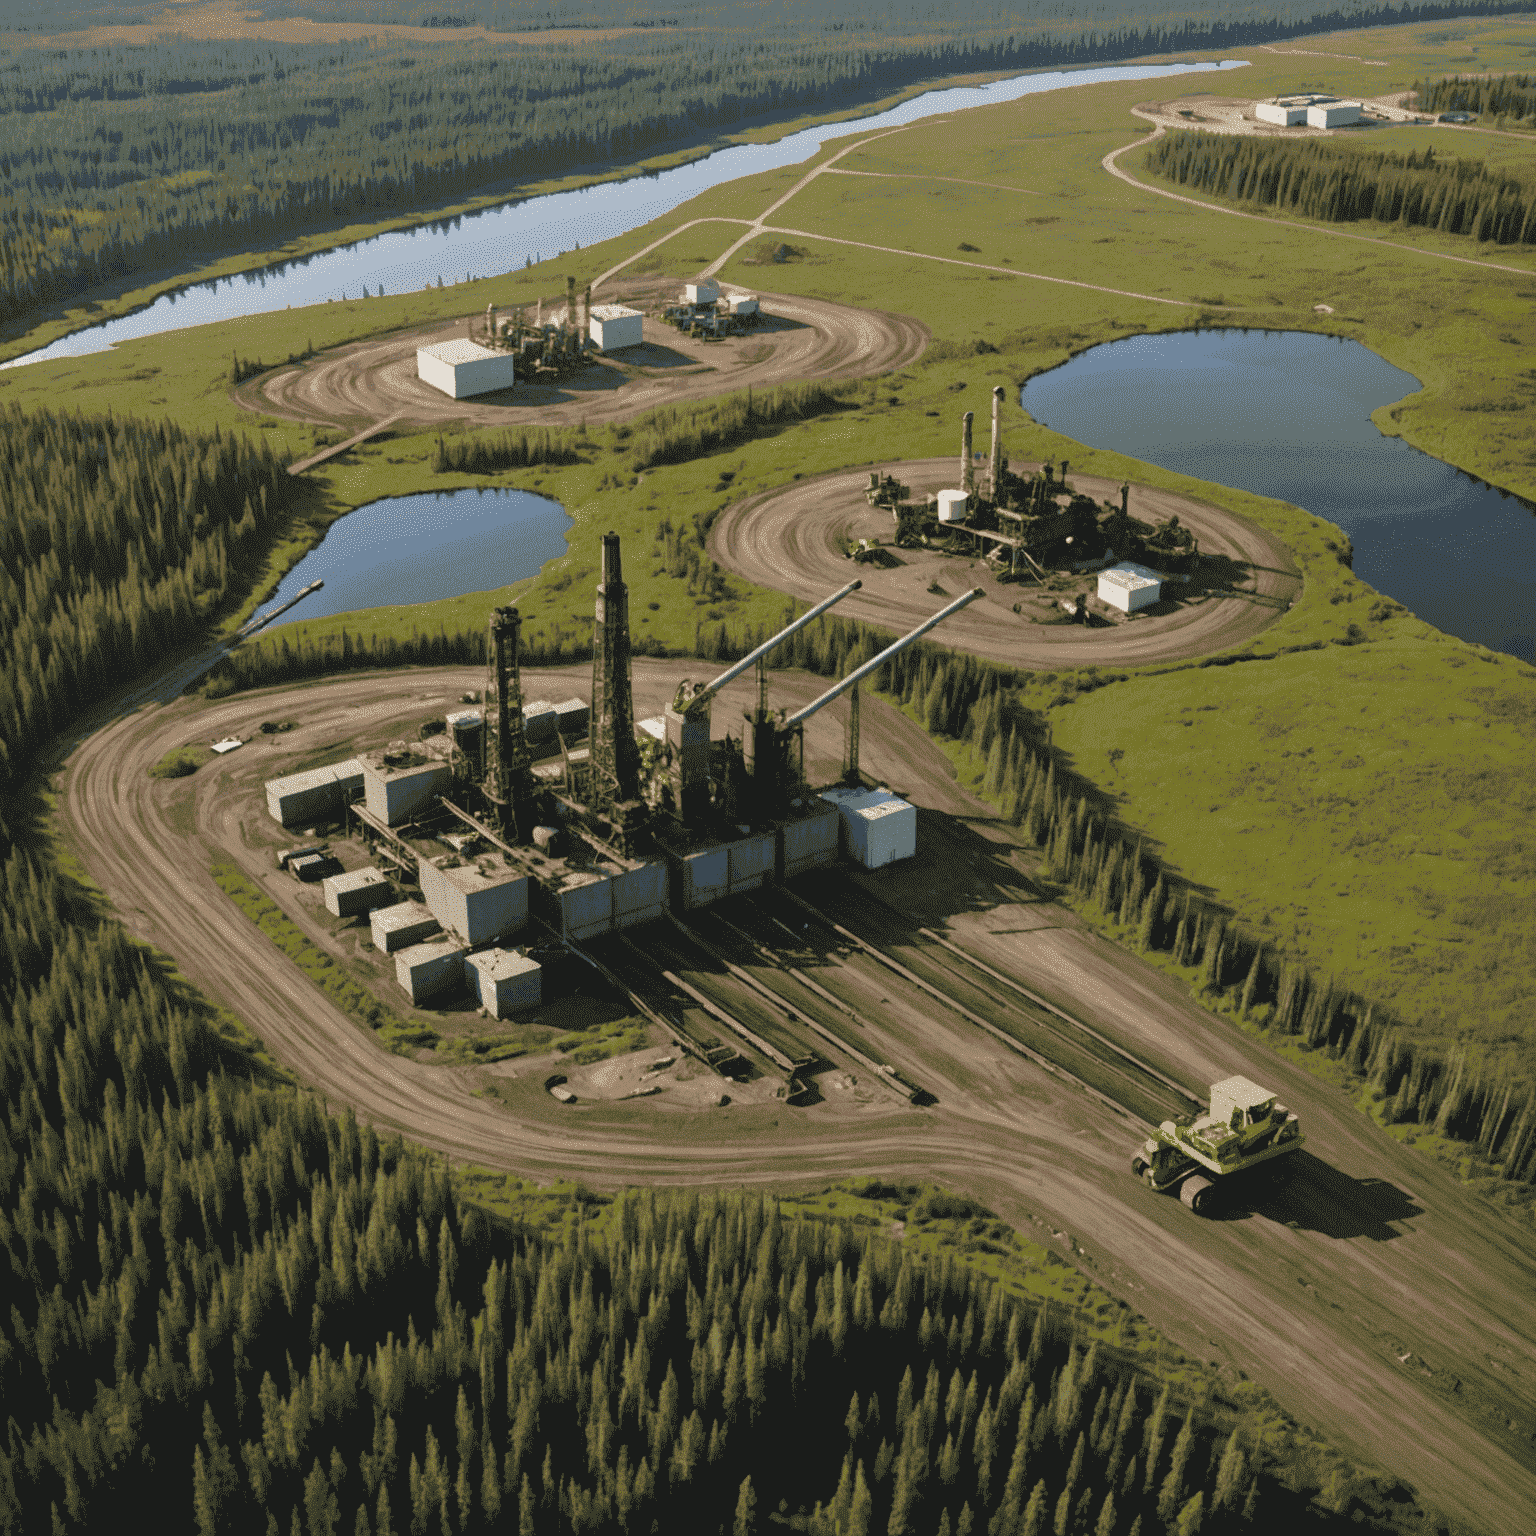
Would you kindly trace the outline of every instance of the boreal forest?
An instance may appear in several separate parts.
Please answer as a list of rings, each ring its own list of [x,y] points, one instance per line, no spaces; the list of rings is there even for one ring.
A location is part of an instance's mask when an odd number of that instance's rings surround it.
[[[1239,8],[1206,0],[1170,18],[1147,0],[1124,0],[1112,9],[1049,6],[942,18],[919,6],[886,8],[855,0],[824,6],[761,5],[727,18],[715,10],[631,7],[616,31],[613,16],[590,6],[534,7],[489,1],[473,13],[381,0],[366,19],[413,24],[420,38],[303,44],[167,40],[154,46],[29,46],[26,30],[0,38],[0,325],[15,335],[37,310],[118,281],[235,252],[269,250],[343,222],[396,217],[573,172],[614,169],[687,144],[702,145],[751,121],[856,104],[956,74],[1070,66],[1190,48],[1221,49],[1328,27],[1518,10],[1513,0],[1320,10],[1299,0]],[[140,19],[145,8],[65,3],[12,21],[36,30]],[[256,14],[357,19],[353,5],[258,5]],[[469,41],[449,21],[494,29]]]
[[[1152,145],[1147,154],[1147,169],[1179,186],[1205,191],[1248,204],[1344,224],[1364,220],[1424,228],[1500,245],[1536,243],[1536,175],[1491,170],[1477,160],[1437,159],[1433,146],[1405,154],[1363,151],[1326,138],[1291,141],[1255,137],[1237,138],[1175,131]]]

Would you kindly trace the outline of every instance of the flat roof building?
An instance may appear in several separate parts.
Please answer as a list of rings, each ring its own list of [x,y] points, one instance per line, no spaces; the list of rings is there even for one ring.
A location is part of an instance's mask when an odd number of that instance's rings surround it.
[[[440,925],[426,906],[418,901],[407,901],[375,909],[370,917],[371,937],[376,949],[382,953],[391,953],[421,943],[437,933]]]
[[[1326,129],[1358,123],[1362,118],[1362,103],[1357,101],[1336,101],[1331,103],[1315,104],[1307,109],[1306,119],[1309,127]]]
[[[395,899],[393,889],[384,875],[377,869],[366,867],[361,869],[327,877],[323,882],[323,893],[327,910],[337,917],[353,916],[382,906],[394,904]]]
[[[643,315],[641,311],[619,304],[595,305],[590,312],[589,332],[591,340],[604,352],[639,345],[643,343]]]
[[[362,758],[363,787],[368,811],[387,825],[394,826],[407,821],[449,787],[452,776],[450,767],[445,762],[435,760],[421,761],[410,754],[393,763],[383,753]]]
[[[398,984],[409,994],[412,1003],[418,1005],[430,998],[463,984],[465,947],[451,940],[418,943],[396,954],[396,972]]]
[[[542,1000],[542,968],[539,963],[513,950],[495,948],[468,955],[465,960],[466,978],[477,993],[480,1004],[494,1018],[503,1019],[521,1010],[539,1006]]]
[[[510,351],[500,351],[485,347],[466,338],[455,338],[417,349],[418,378],[455,400],[513,387],[515,380],[515,355]]]
[[[418,868],[422,896],[436,921],[472,946],[515,933],[526,925],[529,911],[529,876],[493,862],[445,868],[423,859]]]
[[[884,789],[841,788],[828,791],[820,797],[836,806],[842,818],[849,855],[862,866],[871,869],[914,856],[916,851],[917,818],[915,806]]]
[[[720,293],[718,282],[712,278],[705,278],[694,282],[686,283],[684,291],[684,301],[693,305],[711,305],[717,303]]]
[[[1098,579],[1098,596],[1101,601],[1126,613],[1130,613],[1157,604],[1161,595],[1161,579],[1155,572],[1134,562],[1124,561],[1100,572]]]
[[[363,768],[359,759],[351,759],[266,782],[268,813],[287,828],[333,816],[363,788]]]

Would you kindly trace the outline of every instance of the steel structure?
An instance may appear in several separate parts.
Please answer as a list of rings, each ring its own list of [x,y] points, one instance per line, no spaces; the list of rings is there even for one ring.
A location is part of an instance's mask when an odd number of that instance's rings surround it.
[[[497,607],[488,621],[488,668],[484,702],[482,790],[498,829],[507,835],[517,835],[519,809],[532,795],[532,755],[525,735],[519,659],[521,616],[515,607]]]
[[[640,756],[636,740],[631,680],[631,655],[627,585],[623,582],[619,534],[609,531],[602,538],[602,579],[598,586],[594,620],[592,692],[589,737],[594,803],[606,809],[637,801],[640,793]]]

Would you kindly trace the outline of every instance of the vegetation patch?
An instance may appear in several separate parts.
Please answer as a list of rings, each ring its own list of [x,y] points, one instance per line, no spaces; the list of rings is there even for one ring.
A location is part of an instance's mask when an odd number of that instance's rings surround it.
[[[556,1050],[569,1054],[572,1061],[578,1065],[589,1065],[614,1056],[643,1049],[647,1043],[648,1031],[644,1023],[635,1024],[624,1021],[610,1021],[598,1025],[595,1029],[572,1032],[556,1037],[551,1043]]]
[[[171,749],[164,754],[161,759],[148,769],[149,776],[158,779],[172,779],[190,776],[215,756],[210,747],[194,744]]]
[[[376,1033],[383,1044],[394,1053],[408,1055],[419,1047],[436,1045],[439,1037],[436,1031],[421,1022],[403,1019],[376,999],[368,988],[351,977],[329,954],[311,941],[300,928],[234,864],[220,858],[211,865],[215,883],[279,950],[324,991],[339,1008]]]

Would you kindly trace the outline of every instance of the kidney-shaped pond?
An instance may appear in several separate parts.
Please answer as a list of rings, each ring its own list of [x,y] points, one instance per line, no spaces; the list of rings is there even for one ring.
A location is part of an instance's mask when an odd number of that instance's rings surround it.
[[[1130,337],[1090,349],[1024,385],[1020,404],[1040,423],[1092,447],[1120,452],[1185,474],[1291,502],[1344,528],[1355,548],[1354,570],[1365,580],[1443,631],[1536,662],[1536,623],[1528,583],[1536,564],[1536,508],[1376,430],[1370,412],[1419,389],[1419,382],[1355,341],[1299,332],[1211,330]]]
[[[501,587],[537,573],[543,563],[566,552],[565,531],[572,521],[558,502],[518,489],[473,489],[423,493],[369,503],[345,515],[331,526],[322,542],[283,577],[273,599],[262,605],[262,612],[291,597],[318,578],[326,585],[275,621],[278,625],[374,607],[427,602]]]

